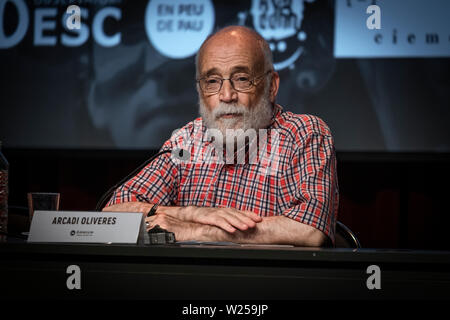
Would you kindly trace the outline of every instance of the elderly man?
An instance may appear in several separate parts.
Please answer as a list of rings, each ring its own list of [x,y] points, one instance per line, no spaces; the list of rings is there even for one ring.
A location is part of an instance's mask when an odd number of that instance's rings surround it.
[[[162,155],[149,164],[136,176],[117,189],[104,211],[132,211],[156,214],[146,217],[148,228],[159,226],[174,233],[177,240],[228,241],[240,243],[289,244],[300,246],[326,246],[333,243],[338,203],[338,192],[335,155],[332,136],[326,124],[318,118],[310,115],[297,115],[283,110],[275,101],[279,86],[279,76],[273,69],[271,52],[265,40],[253,30],[244,27],[232,26],[223,29],[209,37],[202,45],[196,58],[197,70],[197,84],[201,117],[189,123],[175,134],[164,145],[162,149],[171,149],[188,144],[190,153],[208,152],[212,149],[234,161],[240,140],[245,139],[245,135],[236,134],[236,130],[247,131],[251,129],[259,131],[255,140],[264,141],[264,148],[276,153],[277,165],[268,171],[263,157],[258,157],[256,161],[249,161],[247,155],[243,162],[191,161],[180,161],[168,153]],[[223,140],[204,138],[209,129],[223,134]],[[248,154],[249,141],[245,145]]]

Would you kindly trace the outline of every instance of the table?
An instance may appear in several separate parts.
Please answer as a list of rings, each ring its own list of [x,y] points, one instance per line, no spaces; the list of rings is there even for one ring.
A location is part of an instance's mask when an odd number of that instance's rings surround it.
[[[450,252],[376,249],[333,249],[263,246],[177,245],[147,246],[143,245],[57,244],[36,244],[19,242],[0,244],[0,273],[3,279],[1,295],[10,299],[38,298],[79,299],[222,299],[282,300],[363,299],[450,299]],[[72,265],[79,266],[80,289],[69,289],[67,282],[75,274],[67,268]],[[379,279],[371,268],[368,274],[368,266],[379,266]],[[372,288],[378,281],[382,289],[369,289],[367,284],[369,277]]]

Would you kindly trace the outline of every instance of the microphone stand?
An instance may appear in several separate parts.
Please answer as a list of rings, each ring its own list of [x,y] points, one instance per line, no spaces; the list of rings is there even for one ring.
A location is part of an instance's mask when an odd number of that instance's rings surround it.
[[[147,160],[133,171],[113,186],[106,192],[104,193],[98,202],[96,206],[95,211],[101,211],[101,210],[104,206],[106,201],[110,198],[112,194],[116,189],[134,176],[139,172],[146,166],[156,158],[164,154],[172,151],[171,149],[167,149],[159,152],[158,153]]]

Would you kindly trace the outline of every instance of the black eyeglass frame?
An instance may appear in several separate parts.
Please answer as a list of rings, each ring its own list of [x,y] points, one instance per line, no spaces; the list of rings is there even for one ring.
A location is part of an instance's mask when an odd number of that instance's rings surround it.
[[[213,92],[207,92],[203,89],[201,84],[199,82],[209,77],[206,76],[198,79],[196,79],[196,81],[199,85],[200,88],[204,93],[213,95],[218,93],[221,91],[223,84],[225,80],[229,80],[233,89],[234,90],[238,92],[246,92],[250,91],[253,87],[257,85],[256,83],[255,85],[256,80],[257,80],[268,75],[268,74],[273,72],[273,70],[268,70],[259,76],[253,77],[250,81],[250,87],[247,89],[243,90],[239,90],[234,87],[234,82],[233,84],[232,78],[223,78],[217,77],[217,80],[220,80],[220,85],[218,90]]]

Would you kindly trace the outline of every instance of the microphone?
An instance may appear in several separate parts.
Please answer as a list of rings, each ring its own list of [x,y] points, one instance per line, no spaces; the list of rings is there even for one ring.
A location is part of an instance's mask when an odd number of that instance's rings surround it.
[[[147,160],[133,171],[113,186],[106,192],[104,193],[98,202],[96,206],[95,211],[101,211],[101,210],[104,206],[106,201],[110,198],[112,194],[116,189],[134,176],[139,172],[146,166],[155,159],[163,154],[170,152],[178,158],[180,153],[183,154],[184,149],[179,149],[182,151],[175,152],[176,150],[175,148],[173,153],[171,149],[167,149],[159,152],[158,153]]]

